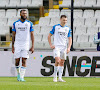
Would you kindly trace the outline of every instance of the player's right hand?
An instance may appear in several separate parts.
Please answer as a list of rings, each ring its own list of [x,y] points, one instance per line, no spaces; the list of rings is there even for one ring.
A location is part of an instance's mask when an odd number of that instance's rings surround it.
[[[51,49],[54,49],[56,47],[54,45],[50,45]]]
[[[30,47],[32,48],[28,51],[31,51],[31,55],[34,51],[34,47]]]
[[[70,51],[70,48],[67,48],[67,55]]]
[[[12,46],[12,53],[14,53],[14,46]]]

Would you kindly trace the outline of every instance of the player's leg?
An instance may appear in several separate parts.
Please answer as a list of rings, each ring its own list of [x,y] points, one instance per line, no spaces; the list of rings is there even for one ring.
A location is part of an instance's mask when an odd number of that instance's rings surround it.
[[[22,50],[21,53],[22,61],[22,65],[20,73],[20,79],[21,77],[20,81],[26,81],[24,79],[26,68],[26,62],[28,57],[29,59],[29,54],[28,50]]]
[[[17,80],[20,81],[20,68],[19,64],[20,62],[20,49],[18,45],[17,47],[15,47],[14,57],[15,59],[15,65],[17,72]]]
[[[66,49],[62,49],[61,54],[61,59],[59,65],[59,77],[58,81],[62,82],[66,82],[62,79],[63,70],[64,68],[64,63],[66,59]]]
[[[20,67],[19,66],[20,58],[16,58],[18,59],[15,59],[15,64],[18,75],[20,72]]]
[[[64,64],[65,60],[63,59],[61,59],[59,65],[59,77],[58,81],[62,82],[66,82],[62,79],[63,70],[64,68]]]
[[[19,64],[20,62],[20,58],[16,58],[18,59],[15,59],[15,64],[17,72],[17,80],[20,81],[20,68]]]
[[[56,48],[56,49],[53,50],[55,61],[54,72],[54,76],[53,81],[56,82],[57,82],[57,73],[59,68],[58,64],[59,66],[60,56],[60,50]]]
[[[21,80],[20,78],[21,81],[25,81],[24,78],[25,73],[26,69],[26,62],[27,58],[22,58],[22,64],[20,76]]]
[[[53,81],[56,82],[57,82],[57,74],[59,67],[60,57],[55,57],[55,61],[54,72],[54,77]]]
[[[64,65],[65,60],[63,59],[61,59],[59,66],[59,78],[63,78],[62,77]]]

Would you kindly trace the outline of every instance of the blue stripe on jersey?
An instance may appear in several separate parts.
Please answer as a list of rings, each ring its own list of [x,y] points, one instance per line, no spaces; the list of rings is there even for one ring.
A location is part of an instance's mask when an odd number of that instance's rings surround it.
[[[16,32],[15,25],[15,21],[13,24],[12,31]]]
[[[55,27],[59,25],[62,27],[60,24],[56,24],[58,25],[54,25],[52,30],[49,32],[53,35],[55,31]],[[68,37],[72,37],[72,33],[71,35],[72,32],[71,29],[69,29],[68,36]],[[69,27],[65,25],[64,27]]]
[[[25,22],[26,21],[30,23],[30,32],[34,31],[33,27],[33,23],[30,21],[26,20],[23,22],[19,19],[18,21],[17,19],[17,21],[13,23],[13,26],[12,31],[15,31],[16,33],[15,24],[15,23],[19,21],[23,23]]]
[[[69,28],[68,37],[72,37],[72,30],[67,26],[65,26]]]
[[[61,24],[56,24],[58,25],[54,25],[52,30],[49,32],[53,35],[55,31],[55,27]]]
[[[33,27],[33,23],[31,22],[30,21],[31,27],[30,28],[30,32],[34,31]]]
[[[30,32],[34,31],[33,27],[33,23],[30,21],[28,20],[26,21],[30,23]]]
[[[71,32],[72,34],[71,28],[68,33],[68,37],[72,37],[72,35]]]
[[[21,20],[18,20],[15,22],[13,24],[12,31],[16,32],[15,25],[15,23]]]

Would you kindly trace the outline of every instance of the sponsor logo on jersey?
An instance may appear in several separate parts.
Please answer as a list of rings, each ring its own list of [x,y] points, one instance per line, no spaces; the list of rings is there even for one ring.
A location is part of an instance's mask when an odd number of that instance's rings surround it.
[[[65,37],[65,32],[59,32],[58,31],[59,35],[64,35]]]
[[[60,29],[59,27],[58,30]]]
[[[21,30],[19,31],[24,31],[28,28],[26,27],[19,27],[17,28]]]

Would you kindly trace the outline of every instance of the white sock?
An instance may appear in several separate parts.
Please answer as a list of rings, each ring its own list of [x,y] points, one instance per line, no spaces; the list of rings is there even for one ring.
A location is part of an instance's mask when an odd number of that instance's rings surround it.
[[[16,66],[17,74],[20,74],[20,66]]]
[[[58,67],[59,66],[54,66],[54,77],[57,77]]]
[[[25,73],[26,69],[27,68],[22,66],[21,69],[20,74],[20,78],[24,78]]]
[[[62,78],[63,70],[64,67],[63,66],[59,66],[59,78]]]

